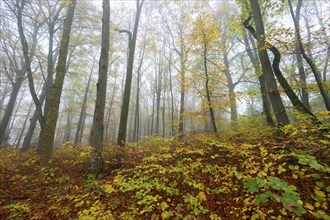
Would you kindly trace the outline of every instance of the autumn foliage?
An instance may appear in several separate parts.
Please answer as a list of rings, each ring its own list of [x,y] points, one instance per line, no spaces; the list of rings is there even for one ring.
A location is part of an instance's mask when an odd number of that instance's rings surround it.
[[[67,143],[55,151],[55,156],[49,167],[42,168],[37,165],[37,156],[31,151],[27,153],[11,150],[2,150],[0,156],[0,219],[329,219],[330,184],[329,135],[320,132],[318,128],[290,125],[279,130],[259,130],[260,134],[243,132],[237,127],[236,131],[220,134],[220,140],[206,134],[189,133],[182,141],[175,138],[149,138],[123,148],[115,146],[105,147],[104,157],[106,166],[106,173],[98,177],[89,174],[90,146],[73,146]]]

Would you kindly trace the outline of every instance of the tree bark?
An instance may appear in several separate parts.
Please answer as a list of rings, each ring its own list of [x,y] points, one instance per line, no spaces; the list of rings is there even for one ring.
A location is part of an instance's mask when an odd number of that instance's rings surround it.
[[[21,129],[18,137],[16,145],[16,149],[18,149],[20,146],[21,140],[23,136],[27,123],[28,120],[30,116],[32,109],[34,103],[32,102],[29,107],[27,114],[25,118]]]
[[[155,81],[156,85],[156,117],[155,132],[156,136],[159,136],[160,132],[159,133],[160,115],[160,103],[161,99],[162,85],[162,79],[161,64],[162,60],[160,55],[159,63],[158,68],[158,74]]]
[[[304,67],[302,55],[297,51],[300,51],[298,42],[296,42],[295,47],[296,52],[296,56],[298,71],[300,77],[301,83],[300,81],[301,91],[301,98],[302,102],[306,108],[310,111],[311,110],[309,102],[309,94],[307,88],[306,75]],[[299,26],[300,16],[300,12],[302,4],[302,0],[298,0],[298,2],[296,10],[296,20]],[[298,41],[298,34],[296,29],[295,32],[295,40]]]
[[[262,69],[264,74],[268,93],[277,122],[279,126],[283,126],[289,124],[289,120],[287,114],[277,87],[272,67],[269,58],[267,51],[265,47],[266,43],[264,38],[265,34],[263,21],[259,4],[257,0],[250,0],[253,16],[256,26],[256,31],[258,46],[258,53],[261,64]]]
[[[277,48],[267,42],[264,42],[267,44],[267,48],[273,53],[274,57],[273,64],[272,63],[273,70],[280,84],[289,98],[294,107],[300,112],[302,113],[310,116],[314,123],[318,124],[320,123],[318,119],[316,117],[300,100],[291,87],[288,83],[286,79],[283,75],[281,71],[279,66],[281,59],[281,55]],[[248,23],[246,22],[245,21],[246,27],[256,39],[257,36],[256,32],[252,26],[246,24]]]
[[[126,77],[124,93],[120,119],[118,135],[117,142],[117,144],[121,146],[125,146],[126,139],[127,125],[129,106],[131,90],[131,85],[133,69],[134,60],[135,48],[138,31],[139,22],[140,18],[141,11],[143,4],[144,0],[141,0],[140,4],[140,0],[137,0],[136,4],[137,8],[135,19],[135,23],[133,32],[133,36],[131,38],[131,34],[129,31],[129,54],[126,73]]]
[[[35,110],[33,114],[33,115],[30,120],[30,124],[27,132],[25,136],[23,141],[21,150],[23,151],[27,151],[30,147],[33,134],[35,130],[38,119],[37,120],[38,114],[37,110]],[[39,97],[39,100],[42,105],[45,99],[45,94],[43,89],[42,92]]]
[[[144,42],[144,43],[140,57],[140,60],[137,72],[136,87],[136,94],[135,113],[134,121],[133,136],[133,141],[138,141],[139,137],[140,116],[140,96],[141,70],[144,58],[145,51],[146,47],[146,42]],[[146,36],[145,34],[144,41],[146,40]]]
[[[209,77],[207,63],[207,46],[205,42],[204,45],[204,49],[203,53],[204,67],[205,81],[205,85],[207,101],[208,106],[210,115],[211,122],[213,129],[214,134],[217,136],[218,131],[217,129],[214,112],[212,105],[211,96],[209,86]]]
[[[304,46],[303,46],[301,37],[300,33],[299,24],[296,19],[294,14],[293,9],[291,2],[291,0],[288,0],[290,11],[294,24],[295,31],[297,40],[299,45],[300,52],[305,60],[309,65],[312,71],[320,91],[322,97],[324,101],[325,106],[328,111],[330,111],[330,97],[325,89],[323,84],[322,81],[321,74],[313,59],[306,54]]]
[[[69,5],[66,17],[64,21],[63,30],[60,46],[59,58],[58,63],[56,69],[56,75],[51,94],[50,99],[50,103],[49,107],[48,116],[46,120],[44,133],[41,146],[42,146],[40,158],[40,165],[44,166],[48,164],[53,155],[54,141],[55,132],[56,124],[58,118],[60,99],[62,92],[63,84],[65,76],[66,65],[71,28],[73,21],[74,12],[75,10],[76,0],[72,0]]]
[[[170,52],[169,68],[169,82],[171,98],[171,135],[172,137],[175,133],[174,118],[174,98],[172,82],[172,77],[171,64],[172,60],[171,62],[172,55],[171,57],[172,54]]]
[[[24,80],[25,70],[19,70],[19,73],[16,73],[16,78],[15,83],[14,83],[12,88],[13,88],[12,92],[11,92],[9,100],[3,116],[1,121],[0,128],[0,145],[3,145],[6,138],[5,137],[12,113],[17,99],[18,93]]]
[[[82,137],[83,133],[85,120],[86,116],[87,106],[88,94],[92,75],[94,67],[94,62],[89,76],[85,90],[83,101],[81,109],[76,131],[74,144],[76,145],[81,144]]]
[[[227,84],[229,95],[230,108],[231,122],[231,126],[234,127],[237,123],[237,117],[238,119],[237,111],[236,96],[235,89],[235,85],[230,74],[229,65],[228,54],[226,51],[223,56],[224,64],[225,64],[225,68],[223,71],[227,80]]]
[[[182,139],[184,135],[184,120],[185,102],[185,87],[186,89],[185,83],[186,85],[185,78],[185,64],[183,56],[183,50],[180,51],[182,52],[180,55],[180,107],[179,118],[178,137],[180,139]],[[181,46],[182,48],[182,45]]]
[[[91,132],[91,136],[90,143],[92,148],[91,155],[91,171],[96,174],[103,172],[104,167],[103,163],[102,152],[103,148],[104,126],[104,114],[106,95],[107,79],[107,75],[109,63],[109,48],[110,16],[110,0],[103,0],[102,36],[101,51],[100,59],[99,64],[99,73],[97,85],[97,93],[93,120]]]
[[[246,50],[252,64],[253,64],[255,71],[256,75],[257,75],[260,86],[260,90],[263,106],[263,114],[265,115],[266,121],[268,125],[274,127],[275,123],[272,117],[271,112],[271,107],[267,91],[265,79],[260,66],[257,55],[252,52],[248,38],[245,34],[244,36],[244,40],[247,50]],[[252,42],[252,44],[254,44],[253,39],[251,36],[250,39]]]

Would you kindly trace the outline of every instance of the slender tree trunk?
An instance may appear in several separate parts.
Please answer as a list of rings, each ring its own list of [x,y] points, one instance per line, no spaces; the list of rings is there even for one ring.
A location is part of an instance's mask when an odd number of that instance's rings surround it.
[[[71,138],[71,120],[72,114],[71,110],[72,111],[70,107],[69,106],[67,114],[67,118],[66,122],[67,121],[65,126],[64,139],[63,143],[68,142],[70,142]]]
[[[297,53],[301,50],[299,49],[298,36],[297,30],[295,30],[295,38],[296,42],[295,46],[296,54],[297,66],[300,79],[301,94],[301,98],[302,102],[306,108],[310,111],[311,110],[309,102],[309,94],[307,88],[306,75],[304,67],[302,55],[299,53]],[[300,18],[300,9],[301,11],[302,1],[300,0],[298,0],[298,2],[296,10],[296,20],[299,26]]]
[[[20,6],[18,6],[17,19],[17,25],[21,43],[22,46],[24,59],[26,67],[28,81],[29,83],[29,87],[31,95],[36,107],[36,109],[38,113],[38,119],[40,123],[41,129],[45,128],[44,127],[44,119],[42,115],[42,106],[38,97],[35,90],[33,76],[31,66],[31,58],[33,58],[29,56],[29,50],[26,38],[24,33],[22,17],[23,10],[26,2],[26,0],[22,0]],[[34,41],[35,42],[36,42],[38,30],[39,30],[40,26],[36,25],[35,26],[35,31],[33,35]],[[31,54],[34,54],[34,47],[36,46],[32,46],[31,49]]]
[[[80,114],[77,126],[77,131],[76,131],[74,144],[76,145],[81,144],[82,137],[83,133],[83,126],[85,119],[87,109],[87,105],[88,95],[91,79],[91,77],[93,72],[94,66],[94,62],[89,76],[85,90],[82,106],[80,113]]]
[[[75,10],[76,0],[72,0],[69,5],[66,17],[64,21],[63,30],[60,46],[59,58],[58,63],[56,69],[56,75],[51,94],[50,98],[50,102],[48,114],[45,125],[45,128],[41,146],[42,146],[40,158],[40,165],[44,166],[48,164],[50,159],[52,158],[54,146],[54,140],[56,124],[58,118],[60,99],[62,93],[63,83],[64,82],[67,57],[71,30],[71,26],[73,21],[74,12]]]
[[[14,124],[16,121],[17,114],[19,109],[20,109],[21,104],[24,97],[25,92],[23,89],[23,91],[16,106],[14,113],[13,113],[10,125],[6,132],[6,138],[10,138],[10,134],[14,126]],[[17,140],[17,135],[15,140],[14,140],[12,145],[14,146]],[[5,142],[6,143],[9,139],[6,139]]]
[[[155,113],[154,115],[155,111],[155,93],[153,93],[152,98],[152,111],[151,115],[152,113],[151,119],[150,134],[150,135],[154,135],[154,121],[155,115],[154,117]]]
[[[263,21],[259,4],[257,0],[250,0],[253,16],[256,25],[256,29],[258,46],[258,51],[259,57],[265,78],[268,93],[272,106],[278,125],[283,126],[290,123],[287,114],[277,87],[274,75],[272,68],[267,51],[265,48],[266,43],[264,38],[265,34]]]
[[[265,116],[266,120],[266,121],[270,126],[274,127],[275,123],[272,117],[271,112],[271,106],[267,91],[265,79],[260,66],[257,55],[252,52],[248,38],[245,34],[244,36],[244,40],[247,50],[248,55],[254,67],[257,77],[258,75],[258,79],[260,86],[260,90],[263,106],[263,112]],[[254,45],[254,41],[252,37],[250,37],[250,39],[253,45]]]
[[[10,84],[11,83],[6,82],[4,86],[1,85],[3,93],[1,94],[0,103],[0,115],[2,115],[2,112],[4,108],[4,102],[7,97],[7,94],[10,89],[9,90]],[[1,82],[0,84],[2,84]]]
[[[93,120],[91,132],[91,137],[90,142],[92,147],[91,156],[91,172],[98,174],[103,171],[103,166],[102,151],[103,147],[104,127],[104,113],[106,96],[107,78],[108,69],[109,63],[109,48],[110,16],[110,0],[103,0],[103,8],[102,31],[102,37],[101,52],[99,64],[99,75],[97,85],[97,93]]]
[[[112,94],[110,102],[108,109],[107,119],[106,126],[106,143],[108,143],[108,138],[110,135],[110,120],[112,115],[111,114],[112,109],[114,101],[116,89],[116,78],[113,86]],[[115,130],[116,130],[114,125],[113,128]],[[115,138],[115,135],[114,136]]]
[[[277,48],[267,42],[265,42],[270,51],[272,52],[274,56],[273,65],[272,65],[274,73],[275,73],[276,77],[284,90],[286,94],[295,108],[302,113],[310,116],[313,121],[317,124],[320,123],[314,114],[306,107],[303,104],[288,83],[286,79],[283,75],[279,67],[279,66],[281,59],[281,55]],[[257,36],[256,32],[252,26],[248,25],[246,25],[246,27],[256,39]]]
[[[137,79],[136,83],[137,85],[136,90],[136,94],[135,113],[134,122],[133,137],[133,141],[138,141],[139,135],[140,114],[140,92],[141,70],[144,58],[145,48],[146,43],[145,45],[144,43],[143,47],[138,68],[137,75]]]
[[[170,80],[169,82],[171,98],[171,135],[172,137],[175,133],[174,118],[174,96],[172,83],[172,79],[171,64],[172,60],[171,62],[172,55],[171,57],[172,54],[170,52],[169,68],[169,80]]]
[[[216,122],[214,114],[214,110],[213,110],[211,98],[209,86],[209,79],[207,63],[207,46],[205,42],[204,47],[203,57],[204,59],[204,73],[206,78],[205,81],[205,85],[207,101],[208,106],[210,114],[210,117],[213,129],[214,134],[217,135],[218,130],[217,129]]]
[[[185,102],[185,67],[183,55],[181,55],[180,58],[180,105],[179,120],[178,135],[179,139],[183,138],[184,134],[184,120]]]
[[[328,34],[327,36],[326,27],[324,21],[324,19],[322,18],[318,9],[318,7],[315,7],[316,16],[317,18],[326,42],[327,44],[327,53],[324,64],[323,72],[322,77],[323,75],[322,79],[324,83],[327,83],[327,75],[329,63],[330,57],[330,42]],[[299,15],[296,11],[296,15],[298,22],[298,26],[299,24],[298,15]],[[316,2],[315,0],[313,2],[316,6]],[[327,93],[329,94],[329,89],[327,89]],[[298,1],[300,2],[302,0]],[[321,6],[321,1],[320,4]],[[297,7],[298,9],[298,6]],[[322,11],[322,8],[321,9]]]
[[[296,19],[294,14],[291,2],[291,0],[288,0],[288,2],[290,10],[291,15],[294,22],[294,26],[296,35],[297,41],[299,45],[300,52],[305,60],[309,65],[313,73],[318,86],[322,97],[323,97],[324,102],[327,110],[330,111],[330,97],[325,89],[323,84],[322,81],[321,74],[315,63],[312,58],[313,57],[310,57],[306,54],[305,49],[302,43],[302,39],[300,33],[299,24]]]
[[[138,69],[137,84],[136,96],[135,111],[134,124],[133,137],[133,141],[138,141],[139,135],[139,131],[140,113],[140,104],[139,106],[140,98],[140,73]]]
[[[162,137],[165,137],[166,133],[166,129],[165,125],[166,127],[165,120],[165,107],[166,103],[165,105],[166,85],[166,81],[164,80],[163,98],[162,107]]]
[[[159,61],[160,62],[158,68],[158,75],[156,79],[156,123],[155,128],[156,132],[156,136],[159,136],[160,132],[159,126],[160,118],[160,103],[161,99],[162,83],[161,63],[161,57]]]
[[[140,0],[137,0],[136,4],[137,8],[133,33],[133,34],[132,38],[130,33],[129,36],[129,54],[126,73],[126,79],[122,106],[118,133],[117,144],[121,146],[125,146],[126,139],[127,125],[129,106],[130,97],[131,89],[131,85],[133,69],[134,59],[135,48],[138,31],[139,22],[140,18],[141,11],[143,4],[144,0],[141,0],[140,4]]]
[[[16,100],[23,81],[24,81],[25,70],[20,70],[20,73],[17,73],[15,82],[13,85],[9,100],[0,124],[0,146],[3,145],[6,138],[5,137],[10,120],[11,116],[12,115]]]
[[[234,84],[230,73],[229,66],[228,54],[226,51],[225,54],[223,56],[224,62],[226,69],[223,71],[227,80],[227,85],[229,93],[230,108],[231,122],[232,127],[234,127],[237,123],[237,117],[238,119],[237,110],[236,97],[235,88],[235,84]]]
[[[17,140],[16,149],[18,149],[20,145],[21,141],[22,138],[27,124],[27,122],[30,116],[32,109],[34,103],[32,102],[29,107],[27,114],[24,120],[23,125],[21,129]]]
[[[33,115],[30,120],[30,124],[27,132],[25,136],[23,141],[21,150],[23,151],[27,151],[30,147],[31,146],[31,142],[33,135],[33,134],[35,130],[38,119],[38,113],[36,109],[35,110],[33,114]],[[42,105],[45,99],[45,93],[43,89],[42,92],[39,97],[39,98],[41,105]]]

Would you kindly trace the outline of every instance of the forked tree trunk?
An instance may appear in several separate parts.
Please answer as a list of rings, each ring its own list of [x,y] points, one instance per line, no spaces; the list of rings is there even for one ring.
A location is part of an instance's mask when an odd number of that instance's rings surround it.
[[[120,118],[119,129],[118,133],[117,144],[121,146],[125,146],[126,139],[127,125],[130,98],[131,90],[131,85],[133,69],[134,60],[135,48],[138,31],[140,16],[144,0],[137,0],[136,4],[137,8],[135,19],[135,23],[133,32],[133,36],[131,38],[131,34],[129,31],[129,54],[126,73],[125,89],[124,90],[123,102],[121,110],[121,114]]]
[[[42,139],[40,140],[42,144],[40,159],[40,165],[44,166],[48,164],[53,155],[54,143],[55,130],[59,112],[59,107],[65,75],[67,58],[71,29],[76,4],[76,0],[72,0],[69,5],[66,17],[64,21],[63,30],[60,46],[60,50],[59,54],[58,63],[56,69],[56,75],[53,86],[52,91],[50,98],[50,103],[49,107],[48,116],[45,123],[44,131]]]

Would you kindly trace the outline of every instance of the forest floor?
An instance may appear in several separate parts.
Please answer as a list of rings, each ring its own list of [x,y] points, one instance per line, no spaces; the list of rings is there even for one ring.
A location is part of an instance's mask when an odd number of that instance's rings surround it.
[[[317,129],[288,126],[285,131],[286,135],[268,131],[250,135],[248,130],[221,134],[219,139],[206,135],[190,133],[182,141],[175,138],[150,138],[123,148],[115,147],[104,147],[104,156],[106,171],[100,178],[88,173],[90,158],[90,146],[73,146],[66,144],[57,149],[49,167],[43,169],[37,165],[37,155],[32,151],[23,153],[15,150],[1,150],[0,157],[0,219],[154,219],[304,219],[330,219],[330,148],[329,135],[321,136]],[[120,165],[115,159],[117,154],[122,158]]]

